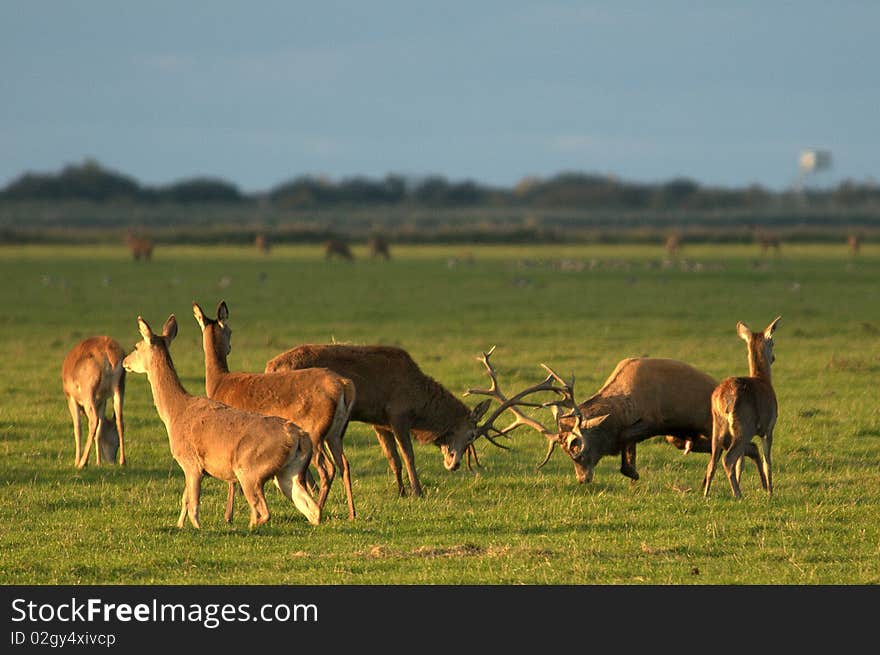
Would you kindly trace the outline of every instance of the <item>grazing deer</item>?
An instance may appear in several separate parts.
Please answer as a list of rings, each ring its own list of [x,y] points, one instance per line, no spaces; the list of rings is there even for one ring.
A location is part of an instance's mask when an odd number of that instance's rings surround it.
[[[73,423],[75,442],[75,464],[78,469],[87,465],[93,441],[97,441],[96,450],[97,463],[101,464],[106,450],[102,449],[103,432],[101,428],[106,421],[105,415],[106,401],[112,397],[118,442],[119,460],[120,465],[125,465],[125,456],[123,436],[123,404],[125,388],[125,371],[122,364],[125,352],[118,342],[107,336],[96,336],[81,341],[68,352],[63,361],[61,374],[63,390]],[[81,452],[81,412],[87,416],[89,428],[84,452]]]
[[[747,343],[749,377],[729,377],[722,381],[712,393],[711,402],[713,425],[711,444],[711,454],[703,484],[705,497],[709,495],[709,490],[719,458],[724,454],[723,465],[729,481],[733,495],[737,498],[741,498],[740,481],[743,455],[747,446],[756,435],[760,438],[763,475],[761,481],[765,490],[772,495],[772,480],[771,453],[773,433],[778,414],[777,400],[771,379],[771,366],[775,359],[773,351],[773,335],[782,318],[777,316],[762,332],[753,333],[744,322],[737,322],[737,335]]]
[[[344,241],[340,239],[331,239],[324,242],[325,259],[329,260],[334,256],[338,256],[346,260],[351,261],[355,258],[348,244]]]
[[[355,519],[349,464],[343,450],[343,439],[356,396],[355,386],[352,381],[325,368],[310,368],[302,370],[267,373],[229,372],[227,358],[231,348],[231,329],[229,323],[229,310],[224,300],[218,305],[216,318],[208,318],[197,303],[193,302],[193,314],[201,329],[205,361],[205,384],[208,397],[243,410],[281,417],[293,421],[308,433],[312,444],[311,461],[318,473],[320,483],[317,503],[319,520],[337,470],[341,470],[348,504],[349,519]],[[234,483],[230,483],[226,520],[231,521]],[[327,455],[328,450],[332,460]]]
[[[552,391],[562,398],[557,401],[537,404],[552,409],[556,425],[552,430],[533,419],[528,419],[517,410],[517,406],[535,406],[535,403],[518,402],[507,408],[517,417],[519,423],[533,427],[547,438],[548,450],[539,468],[549,460],[556,446],[564,450],[573,461],[578,482],[583,483],[592,481],[595,467],[603,456],[621,454],[620,473],[634,480],[639,478],[636,466],[636,443],[655,436],[667,436],[667,440],[687,451],[708,452],[712,423],[710,399],[717,382],[706,374],[683,362],[669,359],[644,357],[622,359],[598,391],[579,405],[575,400],[574,377],[567,382],[546,365],[542,365],[550,374],[548,380],[554,380],[562,386],[545,388],[538,386],[529,391]],[[483,355],[483,362],[495,388],[495,372],[489,360],[492,351]],[[503,403],[504,398],[483,390],[469,390],[469,392],[493,395]],[[758,463],[758,455],[754,446],[746,453]],[[560,415],[560,408],[568,411]]]
[[[385,238],[379,235],[372,235],[368,241],[368,245],[371,257],[374,258],[382,257],[386,260],[390,260],[389,244]]]
[[[263,233],[258,233],[255,235],[254,244],[258,251],[264,254],[269,254],[271,249],[271,243],[269,238],[267,234]]]
[[[850,234],[847,240],[847,244],[849,252],[852,256],[857,256],[860,252],[862,238],[862,234]]]
[[[152,254],[154,247],[154,243],[151,238],[135,236],[131,231],[126,236],[126,243],[135,261],[147,261],[151,260]]]
[[[265,369],[267,373],[279,371],[324,367],[354,381],[357,393],[350,420],[371,424],[395,478],[399,496],[407,495],[402,479],[400,454],[402,455],[413,494],[421,497],[422,491],[414,461],[412,437],[422,443],[432,443],[441,448],[446,470],[454,471],[459,468],[462,456],[480,435],[499,446],[487,433],[492,429],[491,421],[477,425],[491,403],[489,399],[471,409],[438,382],[424,373],[405,350],[393,346],[328,344],[324,345],[303,345],[284,352],[267,362]]]
[[[269,513],[263,490],[266,481],[272,478],[281,491],[313,525],[318,525],[320,511],[305,487],[305,478],[312,447],[308,435],[293,422],[277,417],[246,412],[207,398],[190,395],[181,384],[168,349],[179,331],[173,313],[166,321],[161,335],[155,334],[143,318],[138,317],[138,326],[142,339],[124,360],[125,370],[147,375],[157,412],[166,427],[171,454],[185,473],[185,487],[177,527],[182,529],[186,515],[195,529],[200,529],[199,512],[201,481],[205,474],[226,481],[239,483],[251,508],[249,527],[253,528],[268,521]]]

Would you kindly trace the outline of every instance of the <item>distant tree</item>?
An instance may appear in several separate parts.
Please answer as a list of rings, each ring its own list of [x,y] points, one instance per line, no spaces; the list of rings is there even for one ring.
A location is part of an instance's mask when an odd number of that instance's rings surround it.
[[[102,168],[95,160],[87,159],[82,164],[65,166],[59,174],[25,173],[8,185],[3,194],[10,199],[79,199],[100,201],[118,198],[137,198],[141,192],[140,185],[133,179],[113,171]]]
[[[175,202],[186,203],[214,202],[225,203],[241,202],[245,198],[235,185],[217,178],[203,177],[197,177],[176,182],[166,187],[160,187],[157,191],[157,197]]]

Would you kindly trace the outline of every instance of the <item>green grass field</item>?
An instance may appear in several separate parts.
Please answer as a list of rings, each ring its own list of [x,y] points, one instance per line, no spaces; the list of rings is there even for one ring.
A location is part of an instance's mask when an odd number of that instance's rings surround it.
[[[880,422],[877,382],[880,365],[880,247],[870,243],[856,259],[838,245],[784,247],[781,256],[760,260],[754,246],[689,246],[681,253],[687,264],[664,267],[659,246],[397,247],[392,262],[372,262],[361,248],[355,263],[325,262],[318,247],[277,247],[268,258],[244,247],[158,247],[150,264],[135,264],[121,247],[0,247],[2,400],[0,404],[0,584],[875,584],[880,582]],[[391,473],[369,426],[352,423],[346,437],[358,517],[348,522],[341,477],[333,485],[322,525],[313,528],[273,486],[265,487],[272,517],[268,525],[249,533],[245,501],[239,495],[235,525],[224,524],[225,483],[206,478],[202,495],[202,531],[175,528],[184,475],[172,458],[145,376],[128,375],[125,411],[128,466],[73,468],[73,434],[60,383],[60,364],[69,347],[83,337],[108,333],[130,349],[138,338],[138,313],[157,329],[175,312],[181,329],[171,351],[184,384],[193,394],[205,394],[200,332],[190,310],[194,299],[211,313],[222,298],[228,302],[233,335],[231,370],[262,371],[266,359],[301,342],[332,342],[400,344],[431,375],[457,394],[487,382],[476,356],[493,345],[501,383],[509,391],[542,379],[541,361],[577,378],[578,398],[592,394],[622,357],[648,355],[682,359],[717,377],[747,373],[746,352],[734,329],[739,319],[758,330],[781,314],[773,372],[780,408],[774,443],[774,497],[768,500],[750,463],[743,472],[743,500],[734,501],[721,471],[707,500],[699,492],[707,455],[682,453],[654,438],[639,445],[639,482],[621,477],[616,456],[602,459],[592,484],[577,485],[570,460],[560,452],[540,471],[535,471],[546,447],[541,436],[524,428],[513,434],[510,452],[478,443],[483,469],[445,472],[437,447],[415,445],[424,498],[397,498]]]

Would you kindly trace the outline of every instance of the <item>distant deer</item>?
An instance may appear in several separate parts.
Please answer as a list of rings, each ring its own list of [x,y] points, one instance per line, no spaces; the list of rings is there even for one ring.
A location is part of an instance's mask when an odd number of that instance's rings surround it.
[[[125,388],[125,371],[122,365],[125,353],[120,344],[109,336],[96,336],[81,341],[68,352],[62,363],[62,387],[73,423],[75,442],[75,464],[78,469],[87,465],[93,441],[97,441],[96,452],[97,463],[101,464],[106,451],[102,449],[102,425],[106,420],[105,415],[106,401],[112,397],[117,434],[120,466],[125,464],[125,456],[123,436],[123,404]],[[89,428],[84,452],[81,452],[81,412],[87,416]]]
[[[847,240],[847,244],[849,252],[852,256],[857,256],[860,252],[862,238],[862,234],[850,234]]]
[[[422,496],[422,490],[415,466],[412,436],[420,443],[432,443],[441,449],[445,468],[450,471],[458,470],[463,453],[470,455],[473,442],[481,436],[498,445],[488,433],[493,429],[491,420],[477,424],[492,402],[487,399],[471,409],[438,382],[424,373],[405,350],[394,346],[326,344],[322,345],[303,345],[287,351],[268,361],[265,368],[267,372],[325,367],[353,381],[358,392],[351,413],[351,420],[371,424],[395,478],[399,497],[407,494],[402,479],[401,454],[414,496]]]
[[[264,233],[257,233],[254,240],[254,245],[258,251],[264,254],[269,254],[271,249],[271,245],[269,237]]]
[[[382,257],[386,260],[390,260],[390,252],[388,243],[385,238],[379,235],[374,235],[369,238],[368,245],[371,257],[374,258]]]
[[[340,239],[331,239],[324,242],[325,255],[325,259],[330,260],[333,256],[337,256],[349,261],[352,261],[354,258],[353,254],[348,244],[344,241]]]
[[[272,478],[281,491],[313,525],[318,523],[320,511],[305,487],[305,476],[311,456],[311,442],[308,435],[293,422],[277,417],[246,412],[207,398],[190,395],[182,386],[169,352],[170,344],[177,334],[177,323],[173,313],[166,321],[161,335],[155,334],[143,318],[138,317],[138,326],[142,339],[124,360],[125,370],[147,375],[156,409],[167,430],[171,453],[184,472],[186,482],[177,527],[182,528],[187,515],[193,527],[200,529],[199,511],[201,483],[204,474],[226,481],[239,483],[251,508],[249,527],[253,528],[268,521],[269,513],[263,490],[266,481]]]
[[[681,238],[679,234],[675,233],[666,237],[665,244],[665,249],[669,258],[676,258],[681,248]]]
[[[764,230],[755,230],[755,239],[760,247],[762,256],[766,256],[771,249],[778,255],[781,250],[781,240],[777,234]]]
[[[777,400],[771,379],[771,366],[775,359],[773,351],[773,335],[782,318],[777,316],[763,332],[753,333],[744,322],[737,323],[737,333],[747,344],[749,377],[730,377],[723,380],[714,390],[711,397],[713,424],[711,444],[711,454],[704,480],[704,495],[708,496],[711,483],[719,459],[724,452],[723,465],[729,481],[733,495],[737,498],[741,498],[740,483],[743,456],[747,446],[756,434],[761,440],[760,454],[763,468],[762,485],[768,493],[772,495],[771,445],[778,411]]]
[[[205,379],[207,396],[236,408],[284,418],[293,421],[308,433],[312,443],[311,461],[318,473],[320,482],[317,504],[319,520],[337,470],[341,471],[348,503],[349,519],[355,518],[349,463],[343,451],[343,439],[356,398],[355,386],[352,381],[325,368],[310,368],[302,370],[265,373],[229,372],[227,357],[231,349],[231,329],[229,323],[229,310],[224,300],[218,305],[216,318],[209,318],[197,303],[193,303],[193,314],[202,332],[205,361]],[[230,483],[226,520],[231,522],[234,483]]]
[[[130,250],[135,261],[147,261],[151,260],[154,244],[153,240],[149,238],[136,236],[130,231],[126,236],[126,243]]]

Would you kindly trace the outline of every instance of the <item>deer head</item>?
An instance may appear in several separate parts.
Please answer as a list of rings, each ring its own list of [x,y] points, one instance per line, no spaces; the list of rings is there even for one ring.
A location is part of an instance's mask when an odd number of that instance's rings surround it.
[[[771,366],[775,360],[773,336],[781,320],[781,316],[777,316],[762,332],[753,333],[745,323],[737,322],[737,335],[745,341],[747,345],[750,376],[758,376],[770,379],[770,372]]]
[[[449,430],[438,437],[437,442],[443,455],[445,468],[450,471],[454,471],[458,469],[461,463],[462,456],[471,448],[473,443],[480,435],[479,421],[488,409],[492,399],[488,399],[476,405],[466,416],[461,419]]]
[[[231,351],[231,336],[232,332],[228,322],[229,310],[224,300],[218,304],[216,320],[207,317],[200,306],[196,302],[192,303],[194,316],[203,333],[203,337],[219,356],[226,357]]]
[[[171,314],[164,324],[162,335],[156,335],[145,320],[139,315],[137,321],[142,340],[137,343],[134,349],[123,361],[123,367],[128,371],[136,373],[148,373],[153,355],[157,347],[162,345],[166,351],[177,334],[178,328],[175,316]]]

